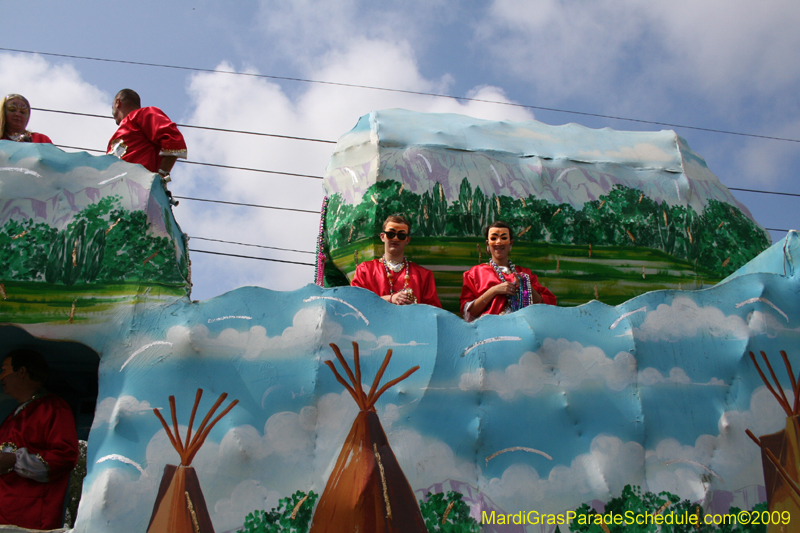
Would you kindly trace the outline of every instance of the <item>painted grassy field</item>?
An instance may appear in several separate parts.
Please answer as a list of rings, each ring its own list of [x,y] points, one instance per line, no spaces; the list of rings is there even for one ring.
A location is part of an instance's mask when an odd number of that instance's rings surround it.
[[[596,299],[610,305],[616,305],[645,292],[662,289],[680,289],[687,290],[705,288],[716,284],[719,280],[703,269],[659,251],[644,247],[622,246],[593,247],[578,245],[557,245],[542,243],[515,242],[511,257],[513,262],[532,269],[539,277],[539,281],[555,293],[561,306],[575,306]],[[462,281],[462,273],[477,263],[487,261],[489,257],[482,242],[472,238],[449,238],[445,241],[438,238],[413,238],[406,251],[409,258],[434,272],[438,293],[444,308],[457,313]],[[380,256],[384,250],[381,241],[361,240],[334,252],[333,261],[350,279],[354,275],[356,264]]]
[[[114,306],[135,304],[145,299],[155,299],[165,297],[180,297],[186,293],[185,288],[139,282],[127,284],[108,284],[58,285],[41,282],[26,282],[0,281],[2,288],[0,296],[0,322],[27,323],[67,323],[90,322],[95,318],[113,311]]]

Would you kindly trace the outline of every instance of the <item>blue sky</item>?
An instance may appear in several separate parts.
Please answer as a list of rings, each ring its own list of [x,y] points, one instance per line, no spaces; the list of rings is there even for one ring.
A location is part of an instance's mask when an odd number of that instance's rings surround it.
[[[290,3],[272,1],[135,3],[128,7],[98,2],[66,3],[42,0],[19,7],[4,29],[0,47],[321,80],[446,94],[800,140],[800,62],[795,55],[800,46],[800,4],[788,1],[663,1],[603,0],[597,2],[500,0],[479,3],[434,0],[393,2],[299,0]],[[403,107],[419,111],[459,112],[486,119],[539,120],[552,125],[576,122],[590,127],[658,131],[662,126],[508,106],[314,84],[4,52],[0,50],[0,91],[25,93],[35,107],[109,115],[111,98],[122,86],[137,89],[146,105],[157,105],[181,123],[335,140],[354,126],[360,116],[374,109]],[[727,186],[798,193],[793,171],[800,159],[797,143],[675,128]],[[215,205],[183,200],[174,213],[188,235],[301,250],[313,250],[318,218],[312,214]],[[182,164],[175,169],[172,190],[176,195],[317,210],[322,200],[321,180],[218,169]],[[190,160],[322,176],[334,145],[193,130],[186,130]],[[195,299],[208,298],[243,285],[258,285],[277,290],[295,289],[312,280],[314,268],[196,253],[192,255]],[[30,128],[50,135],[56,143],[103,150],[115,127],[111,119],[84,118],[33,111]],[[764,227],[797,228],[800,199],[735,192]],[[193,240],[191,248],[308,262],[313,256]]]

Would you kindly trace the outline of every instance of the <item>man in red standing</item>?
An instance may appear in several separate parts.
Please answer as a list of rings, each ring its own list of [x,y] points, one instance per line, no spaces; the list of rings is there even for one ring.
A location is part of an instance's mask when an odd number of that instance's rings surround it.
[[[161,175],[165,183],[169,181],[169,174],[177,159],[187,157],[187,148],[183,137],[176,125],[164,112],[155,107],[141,107],[139,94],[130,89],[123,89],[116,95],[112,104],[112,114],[118,126],[117,130],[109,141],[107,153],[118,157],[128,162],[141,164],[150,171]]]
[[[403,305],[418,303],[426,304],[442,308],[438,297],[432,272],[408,260],[403,253],[410,240],[410,224],[406,218],[400,215],[390,215],[384,222],[380,236],[384,244],[384,254],[379,258],[359,264],[351,285],[368,289],[392,304]]]
[[[47,374],[47,365],[40,353],[25,349],[12,351],[3,360],[0,378],[4,392],[19,403],[0,426],[0,523],[38,530],[49,530],[63,527],[63,507],[70,474],[78,459],[79,449],[74,419],[69,405],[62,399],[47,392],[43,387]]]

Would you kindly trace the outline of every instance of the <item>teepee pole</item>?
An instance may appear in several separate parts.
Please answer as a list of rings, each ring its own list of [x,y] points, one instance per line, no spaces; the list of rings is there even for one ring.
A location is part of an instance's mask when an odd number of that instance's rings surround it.
[[[171,415],[174,431],[175,438],[178,445],[177,450],[183,460],[185,453],[185,446],[180,437],[179,432],[179,428],[177,420],[177,413],[175,397],[170,395],[169,400]],[[188,445],[188,438],[186,443]]]
[[[785,405],[791,410],[790,404],[787,398],[773,369],[764,351],[759,351],[768,369],[778,391],[783,400]]]
[[[364,402],[361,398],[356,392],[337,371],[333,362],[329,360],[323,361],[332,371],[336,379],[339,383],[345,387],[359,407],[360,409],[364,410]]]
[[[153,411],[157,417],[160,421],[171,443],[176,450],[179,450],[178,445],[166,421],[163,417],[158,409],[154,407]]]
[[[360,384],[353,373],[343,356],[338,346],[334,344],[331,344],[335,354],[340,363],[343,367],[353,387],[355,394],[357,394],[360,401],[357,398],[356,402],[360,405],[365,402],[364,394]],[[355,342],[353,342],[354,346],[358,346]],[[360,370],[358,370],[359,374]]]
[[[417,365],[407,371],[399,377],[386,383],[375,395],[370,397],[368,405],[368,410],[373,408],[373,407],[376,402],[384,392],[395,385],[404,380],[421,368]]]
[[[211,430],[233,407],[239,403],[238,399],[231,402],[231,404],[220,413],[208,426],[202,433],[196,434],[194,442],[191,444],[188,457],[189,462],[190,464],[196,454],[202,446]],[[223,396],[227,396],[224,392]]]
[[[759,366],[754,353],[750,350],[749,355],[755,366],[757,371],[762,379],[762,380],[767,388],[773,395],[784,410],[787,416],[793,416],[790,406],[784,402],[780,395],[778,395]]]
[[[187,446],[188,446],[191,441],[191,436],[193,424],[196,414],[203,392],[203,388],[198,388],[193,408],[191,414],[189,422],[185,441]]]
[[[392,356],[393,350],[389,349],[380,368],[377,373],[375,377],[372,385],[368,394],[368,398],[372,398],[376,391],[386,369]]]
[[[197,430],[197,434],[201,434],[204,430],[207,424],[221,404],[222,404],[227,397],[227,393],[223,392],[218,399],[213,405],[204,418],[201,424]]]

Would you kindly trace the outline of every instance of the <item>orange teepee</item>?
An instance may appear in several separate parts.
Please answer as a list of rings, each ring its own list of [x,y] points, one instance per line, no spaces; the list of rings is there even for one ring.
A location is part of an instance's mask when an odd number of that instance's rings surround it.
[[[404,475],[390,446],[374,407],[376,401],[387,390],[408,377],[420,367],[416,366],[377,390],[392,354],[389,349],[367,395],[362,388],[358,344],[353,341],[354,355],[354,375],[335,343],[330,345],[349,378],[350,384],[338,373],[332,361],[325,361],[339,381],[351,395],[358,405],[360,410],[345,441],[315,512],[309,533],[337,532],[402,533],[427,533],[426,527],[413,491]]]
[[[181,462],[179,466],[166,465],[148,528],[146,533],[215,533],[195,470],[190,465],[214,425],[230,411],[239,401],[235,400],[212,421],[208,423],[214,413],[227,397],[227,393],[222,394],[202,422],[193,438],[191,434],[194,420],[203,391],[198,388],[185,439],[181,441],[177,420],[175,396],[169,396],[174,435],[158,409],[153,410],[162,424],[170,441],[180,456]]]

